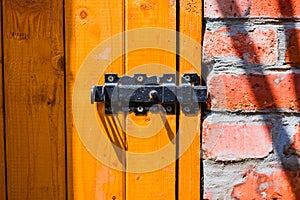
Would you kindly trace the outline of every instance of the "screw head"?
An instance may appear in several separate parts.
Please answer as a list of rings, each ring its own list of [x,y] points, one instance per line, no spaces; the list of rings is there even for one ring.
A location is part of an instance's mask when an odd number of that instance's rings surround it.
[[[168,82],[170,82],[174,79],[173,78],[172,76],[168,76],[167,79]]]
[[[188,83],[191,79],[192,78],[188,75],[185,75],[184,78]]]
[[[173,109],[172,106],[167,106],[166,109],[167,112],[172,112]]]
[[[107,76],[109,77],[107,78],[109,82],[113,82],[114,80],[114,76],[110,75],[111,76]]]
[[[141,113],[142,112],[144,111],[144,108],[141,106],[140,105],[137,109],[137,111]]]
[[[138,82],[142,82],[144,80],[143,76],[138,76],[137,79]]]
[[[184,107],[184,111],[188,113],[191,111],[189,107]]]

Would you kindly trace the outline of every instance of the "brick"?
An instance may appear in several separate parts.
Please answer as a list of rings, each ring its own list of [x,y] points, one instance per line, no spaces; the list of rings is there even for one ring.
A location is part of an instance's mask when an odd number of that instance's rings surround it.
[[[242,183],[235,186],[231,195],[231,197],[237,199],[241,200],[256,199],[284,199],[295,200],[300,199],[300,171],[275,170],[270,175],[259,173],[252,171],[248,171],[245,175],[245,182]]]
[[[251,4],[251,0],[242,0],[244,1],[239,0],[235,1],[229,0],[205,0],[204,7],[204,13],[205,17],[214,18],[236,17],[242,17],[246,16],[249,11]]]
[[[295,150],[297,154],[299,154],[300,156],[300,124],[297,128],[297,132],[295,134],[293,138],[293,142],[291,146],[291,148]]]
[[[297,0],[253,0],[250,13],[250,17],[255,17],[276,18],[283,18],[300,17],[300,8],[299,1]]]
[[[294,112],[300,112],[300,91],[298,85],[300,81],[300,74],[289,72],[275,72],[264,75],[260,74],[222,74],[212,75],[208,80],[208,86],[211,103],[211,110],[220,111],[230,110],[231,111],[271,111]]]
[[[205,17],[210,18],[253,18],[257,17],[270,18],[285,18],[300,17],[300,6],[298,0],[239,0],[206,0],[204,5],[204,9]]]
[[[271,65],[275,64],[278,59],[278,52],[277,45],[278,41],[276,31],[270,28],[257,28],[250,32],[246,33],[241,30],[237,27],[230,27],[226,28],[221,28],[215,31],[211,31],[207,30],[204,37],[204,59],[211,59],[215,57],[222,57],[220,56],[239,58],[247,63],[262,64],[266,64]]]
[[[267,156],[273,149],[272,145],[272,141],[270,131],[273,125],[269,124],[265,124],[257,122],[214,122],[204,121],[203,126],[203,134],[202,138],[203,144],[202,144],[204,159],[210,159],[220,161],[237,161],[250,158],[262,158]]]
[[[300,63],[300,29],[291,29],[293,30],[288,30],[286,33],[287,38],[288,36],[288,44],[287,48],[285,61],[287,64],[294,65],[299,65]]]

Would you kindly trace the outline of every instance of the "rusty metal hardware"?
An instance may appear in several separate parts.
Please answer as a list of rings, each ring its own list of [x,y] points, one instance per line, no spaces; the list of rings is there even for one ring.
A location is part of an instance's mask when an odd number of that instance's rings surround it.
[[[120,77],[116,74],[105,74],[105,84],[102,86],[93,86],[91,90],[91,103],[98,102],[105,102],[105,114],[112,114],[120,111],[127,112],[135,112],[136,115],[145,115],[148,111],[155,112],[162,110],[168,114],[175,114],[176,106],[180,105],[183,113],[188,114],[194,114],[198,112],[200,102],[206,102],[207,98],[207,90],[206,86],[200,86],[200,77],[196,74],[184,74],[181,78],[181,85],[175,85],[175,74],[163,74],[163,76],[148,76],[145,74],[136,74],[133,76],[124,76]]]

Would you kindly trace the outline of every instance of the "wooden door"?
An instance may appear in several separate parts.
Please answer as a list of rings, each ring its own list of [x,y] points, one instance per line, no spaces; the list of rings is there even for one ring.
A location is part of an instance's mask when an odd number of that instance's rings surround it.
[[[140,199],[200,199],[200,111],[197,115],[187,116],[178,109],[175,115],[166,115],[162,113],[149,113],[145,116],[138,116],[121,112],[116,115],[104,115],[104,105],[99,103],[93,107],[89,101],[90,86],[94,84],[104,84],[104,73],[115,73],[120,76],[141,73],[160,76],[166,73],[178,74],[176,81],[180,83],[180,76],[186,73],[200,73],[201,59],[202,1],[198,0],[40,0],[33,1],[16,0],[1,0],[0,52],[1,50],[0,92],[0,199],[125,199],[129,200]],[[93,70],[86,73],[86,67]]]
[[[1,116],[0,120],[1,174],[1,199],[65,199],[67,194],[65,178],[65,159],[66,155],[65,148],[65,120],[64,70],[63,1],[59,0],[47,1],[48,0],[32,1],[2,0],[2,31],[1,50],[3,50],[2,59],[3,74],[1,98],[1,115],[4,113],[4,124]]]
[[[69,199],[164,199],[200,199],[200,114],[188,119],[181,111],[174,115],[165,116],[164,123],[159,122],[161,115],[150,113],[146,116],[136,116],[132,114],[127,115],[120,113],[117,117],[104,114],[103,105],[98,104],[97,108],[98,122],[108,138],[112,137],[112,145],[116,145],[123,150],[120,156],[109,146],[105,147],[108,152],[108,160],[118,156],[116,166],[124,166],[120,171],[101,162],[85,146],[79,136],[73,116],[72,101],[76,78],[85,59],[89,57],[94,48],[116,34],[125,32],[118,41],[122,51],[120,56],[110,64],[96,82],[102,85],[104,73],[116,73],[120,76],[125,74],[144,73],[148,75],[159,75],[170,72],[182,74],[195,72],[200,74],[201,49],[189,48],[190,43],[184,39],[191,38],[200,44],[202,33],[202,3],[198,0],[183,0],[179,1],[171,0],[103,0],[99,1],[83,0],[65,1],[66,87],[67,117],[68,179],[68,191]],[[171,146],[169,155],[174,161],[154,170],[142,171],[143,167],[152,164],[140,160],[140,171],[132,170],[138,164],[130,158],[132,153],[145,153],[157,151],[171,143],[170,138],[175,139]],[[150,28],[162,28],[170,30],[167,35],[170,47],[174,49],[170,52],[157,48],[142,48],[132,51],[133,46],[152,35],[134,35],[134,30]],[[187,60],[178,56],[175,52],[189,52],[196,57],[196,67]],[[190,132],[192,124],[195,128],[191,130],[194,134],[193,142],[189,144],[188,149],[184,149],[180,144]],[[147,126],[158,130],[155,135],[147,138],[138,136],[148,130]],[[107,56],[115,53],[113,43],[107,50]],[[180,37],[176,31],[186,35],[186,38]],[[179,154],[183,155],[177,160],[176,158]],[[81,121],[89,121],[85,118]]]

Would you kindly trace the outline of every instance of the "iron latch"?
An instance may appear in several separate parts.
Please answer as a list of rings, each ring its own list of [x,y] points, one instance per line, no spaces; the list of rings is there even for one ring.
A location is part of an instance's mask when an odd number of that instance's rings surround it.
[[[162,110],[169,114],[175,114],[176,106],[180,105],[180,107],[185,114],[194,114],[198,112],[200,103],[207,101],[207,86],[200,86],[200,77],[196,74],[184,74],[181,78],[181,85],[176,85],[175,74],[163,74],[163,76],[148,76],[145,74],[136,74],[133,76],[124,76],[120,77],[116,74],[105,74],[105,86],[93,86],[91,90],[91,103],[98,102],[105,102],[105,113],[108,114],[116,113],[120,111],[127,112],[134,112],[138,115],[145,115],[148,111],[155,112]]]

